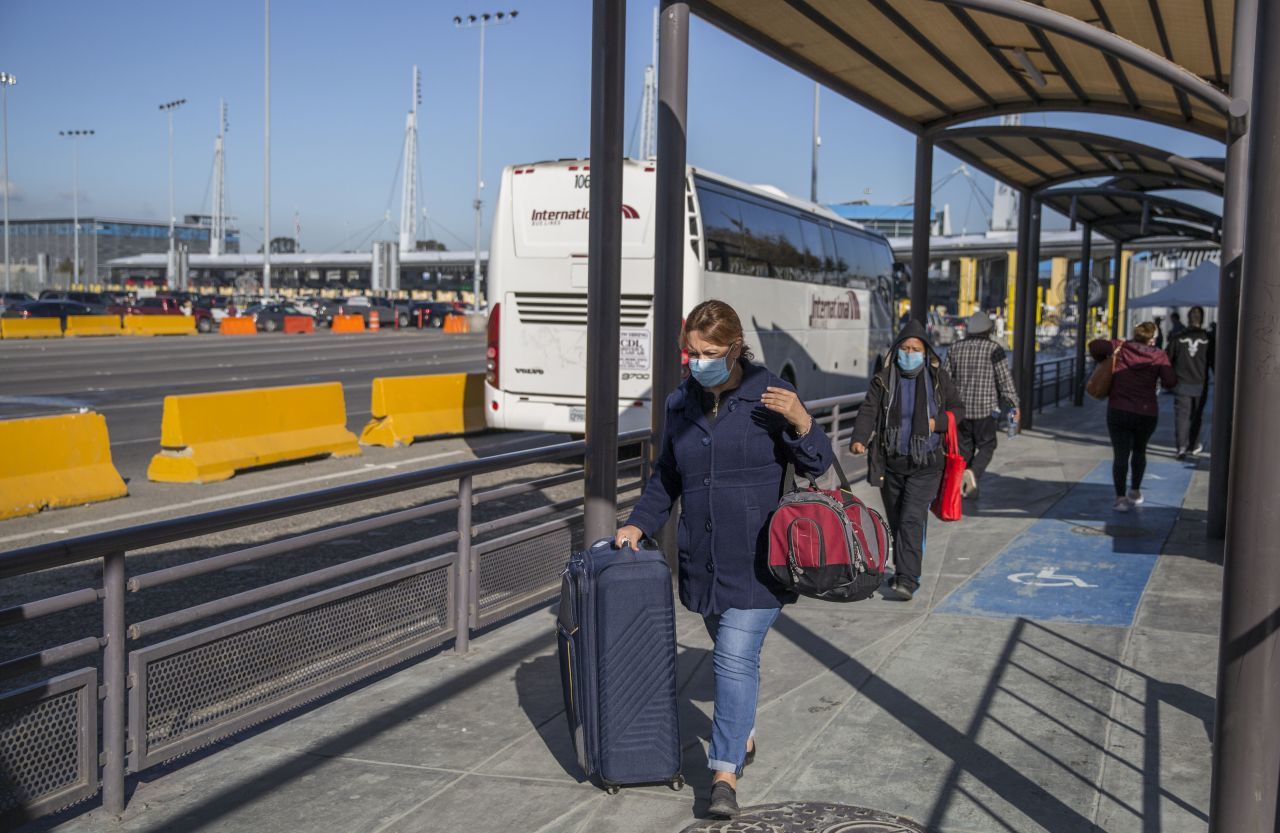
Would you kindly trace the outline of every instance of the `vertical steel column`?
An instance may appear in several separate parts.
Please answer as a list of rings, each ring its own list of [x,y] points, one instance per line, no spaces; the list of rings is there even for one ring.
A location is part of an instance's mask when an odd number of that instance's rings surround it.
[[[471,475],[459,479],[458,490],[457,531],[460,537],[457,543],[455,567],[455,649],[458,654],[466,654],[469,650],[470,611],[472,603],[471,592],[472,554],[471,549],[472,537],[473,483]]]
[[[1226,152],[1220,281],[1215,351],[1214,382],[1210,448],[1211,454],[1207,522],[1207,533],[1212,539],[1225,538],[1234,409],[1237,342],[1240,301],[1240,280],[1244,255],[1245,213],[1248,196],[1249,130],[1252,114],[1241,120],[1245,129],[1232,131]],[[1253,98],[1255,44],[1258,0],[1236,0],[1231,82],[1232,110],[1248,107]]]
[[[1038,300],[1039,248],[1042,208],[1041,203],[1036,195],[1032,194],[1027,197],[1028,209],[1028,229],[1025,247],[1027,255],[1022,265],[1022,285],[1018,302],[1021,319],[1016,335],[1023,359],[1020,368],[1022,376],[1018,381],[1019,397],[1028,403],[1032,403],[1035,392],[1034,378],[1036,363],[1036,327]],[[1026,430],[1033,426],[1034,406],[1021,408],[1021,427]]]
[[[648,446],[650,463],[655,463],[662,451],[665,428],[665,399],[681,382],[681,361],[678,340],[684,310],[683,293],[685,256],[687,129],[689,8],[687,2],[663,0],[659,23],[656,216],[654,310],[654,359],[651,394],[651,420],[652,440]],[[660,546],[674,566],[677,548],[674,518],[660,534]]]
[[[1253,144],[1247,171],[1249,186],[1245,217],[1244,259],[1240,290],[1240,315],[1236,354],[1237,368],[1249,368],[1248,383],[1236,390],[1227,509],[1224,574],[1209,833],[1274,833],[1280,820],[1277,796],[1280,779],[1280,562],[1274,545],[1280,533],[1280,514],[1275,511],[1275,496],[1280,489],[1280,453],[1274,440],[1274,408],[1280,397],[1280,371],[1274,358],[1280,347],[1280,275],[1273,266],[1280,260],[1280,237],[1274,233],[1280,218],[1280,109],[1273,94],[1253,96],[1248,115]],[[1280,8],[1273,2],[1258,3],[1255,91],[1280,89]]]
[[[623,158],[626,0],[594,0],[592,29],[591,178],[589,238],[587,356],[587,404],[585,475],[585,534],[587,543],[612,535],[616,528],[619,383],[618,373],[621,277],[622,163]]]
[[[1123,260],[1123,242],[1116,240],[1114,250],[1114,270],[1111,276],[1113,284],[1112,296],[1113,300],[1112,313],[1110,324],[1110,335],[1113,340],[1121,337],[1122,329],[1120,325],[1121,312],[1124,300],[1121,296],[1122,289],[1127,289],[1121,279],[1124,273]]]
[[[915,171],[910,298],[910,316],[922,324],[927,324],[928,298],[928,273],[930,257],[931,210],[933,153],[934,147],[932,136],[923,134],[917,137]]]
[[[1012,331],[1010,342],[1013,352],[1013,363],[1012,367],[1015,387],[1021,400],[1023,396],[1023,366],[1026,358],[1021,340],[1021,334],[1026,323],[1024,318],[1022,300],[1026,291],[1026,283],[1025,276],[1031,225],[1031,194],[1027,191],[1021,191],[1019,195],[1015,262],[1012,275],[1014,291],[1011,297],[1006,300],[1007,322]],[[1030,402],[1024,399],[1021,403],[1023,411],[1030,407]]]
[[[1084,405],[1085,371],[1085,350],[1088,337],[1088,320],[1090,312],[1089,299],[1092,271],[1092,229],[1090,224],[1084,223],[1082,227],[1083,231],[1080,267],[1079,293],[1077,304],[1078,319],[1077,330],[1077,341],[1073,368],[1074,382],[1073,402],[1077,408]]]
[[[102,778],[103,806],[107,814],[118,815],[125,810],[126,730],[126,692],[125,557],[123,551],[105,555],[103,562],[103,612],[104,626],[103,687],[105,694],[102,705],[103,774]]]

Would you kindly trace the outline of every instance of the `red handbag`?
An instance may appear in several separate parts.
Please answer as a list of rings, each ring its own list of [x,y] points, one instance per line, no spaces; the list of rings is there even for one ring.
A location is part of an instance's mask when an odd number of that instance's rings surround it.
[[[957,428],[953,412],[946,411],[948,425],[945,437],[945,466],[938,494],[931,506],[932,513],[943,521],[956,521],[962,519],[962,496],[961,491],[963,475],[966,469],[965,459],[959,453]]]

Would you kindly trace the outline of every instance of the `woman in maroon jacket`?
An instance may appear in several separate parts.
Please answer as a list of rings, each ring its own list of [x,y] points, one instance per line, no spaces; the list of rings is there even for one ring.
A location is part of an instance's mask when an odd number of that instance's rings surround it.
[[[1153,345],[1157,330],[1155,323],[1145,322],[1136,326],[1131,340],[1123,342],[1114,348],[1115,362],[1107,415],[1107,425],[1114,453],[1113,480],[1116,496],[1113,508],[1118,512],[1128,512],[1131,507],[1144,502],[1141,485],[1146,465],[1146,447],[1158,424],[1157,383],[1170,390],[1176,386],[1177,379],[1166,353]],[[1126,493],[1125,486],[1130,467],[1132,471],[1131,489]]]

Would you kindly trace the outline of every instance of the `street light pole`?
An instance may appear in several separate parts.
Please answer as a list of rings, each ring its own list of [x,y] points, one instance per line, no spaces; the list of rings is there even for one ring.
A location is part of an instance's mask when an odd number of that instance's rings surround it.
[[[270,15],[270,0],[264,0],[264,205],[263,228],[264,232],[263,251],[263,287],[264,298],[269,296],[271,288],[271,269],[270,194]]]
[[[482,228],[482,191],[484,186],[482,174],[483,148],[484,68],[485,29],[489,27],[513,21],[519,13],[513,10],[509,12],[484,13],[453,17],[453,21],[456,28],[478,28],[480,33],[478,91],[476,159],[476,187],[474,203],[475,214],[473,276],[473,284],[474,306],[478,312],[481,306],[480,252]]]
[[[176,227],[174,185],[174,140],[173,111],[184,104],[187,99],[179,99],[159,105],[159,109],[167,114],[168,124],[168,157],[169,179],[169,220],[167,278],[169,288],[173,289],[177,278],[176,259]]]
[[[0,97],[3,101],[3,178],[4,188],[3,203],[4,207],[3,230],[4,252],[4,291],[11,291],[11,273],[9,239],[9,197],[10,183],[8,169],[7,110],[7,87],[16,84],[16,78],[11,74],[0,72]]]
[[[94,136],[95,130],[72,130],[70,131],[60,131],[59,135],[72,139],[73,151],[73,251],[72,285],[79,283],[79,270],[80,266],[79,245],[78,194],[78,141],[81,136]],[[7,189],[7,173],[6,175],[6,191]]]

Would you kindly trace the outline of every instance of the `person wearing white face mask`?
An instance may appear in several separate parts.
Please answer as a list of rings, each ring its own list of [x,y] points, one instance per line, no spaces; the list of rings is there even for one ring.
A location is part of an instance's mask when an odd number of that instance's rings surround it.
[[[690,375],[666,401],[666,426],[660,458],[626,525],[616,532],[615,546],[636,548],[642,536],[654,537],[664,525],[677,498],[682,501],[679,523],[679,593],[684,606],[701,615],[714,644],[715,699],[708,765],[714,774],[708,813],[724,817],[736,816],[738,777],[755,756],[754,729],[762,645],[782,606],[797,598],[774,580],[767,567],[768,520],[778,501],[786,465],[793,462],[799,475],[817,477],[830,467],[833,456],[829,437],[817,427],[792,386],[752,360],[737,313],[725,302],[709,300],[693,308],[686,320],[681,342],[688,353]]]
[[[886,517],[894,537],[895,574],[883,594],[887,600],[910,601],[920,585],[929,506],[938,494],[945,463],[941,442],[949,424],[945,413],[951,411],[957,423],[965,418],[964,405],[956,386],[929,344],[923,325],[913,319],[904,326],[879,372],[873,378],[854,425],[850,450],[855,454],[868,454],[868,482],[880,488]]]

